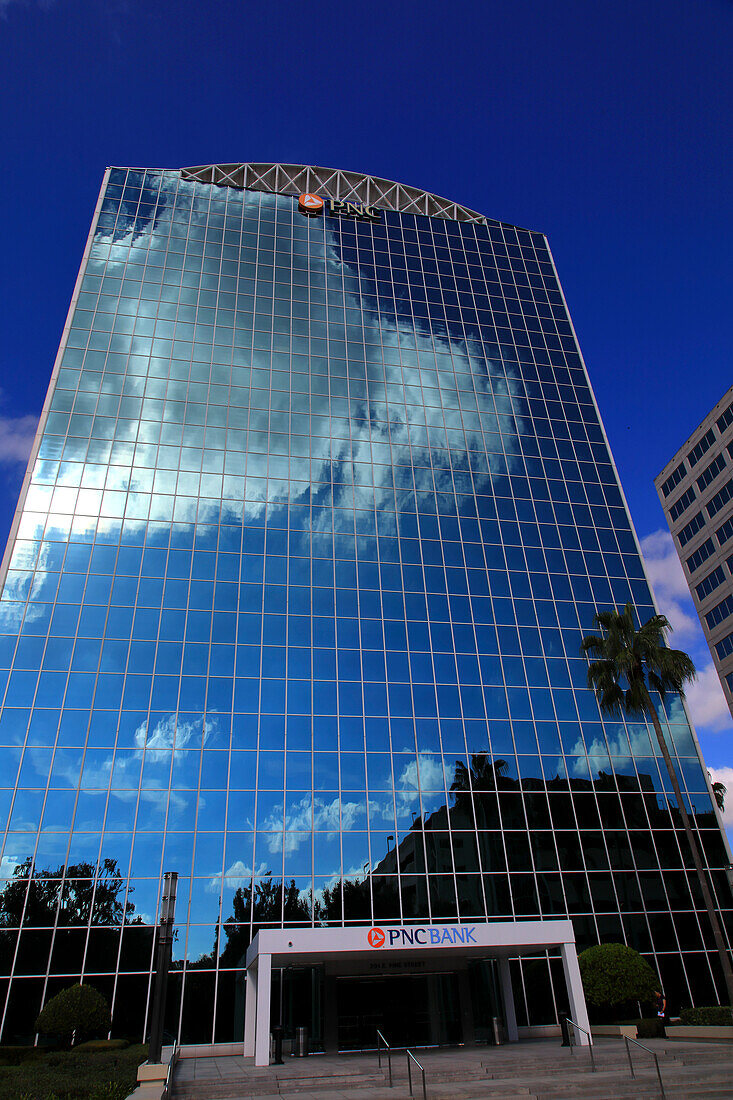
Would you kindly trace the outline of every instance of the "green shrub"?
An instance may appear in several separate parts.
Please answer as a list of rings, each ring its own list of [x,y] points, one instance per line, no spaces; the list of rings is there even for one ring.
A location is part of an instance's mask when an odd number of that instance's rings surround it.
[[[102,1052],[118,1050],[123,1050],[129,1046],[129,1041],[124,1039],[97,1039],[86,1041],[75,1045],[75,1050],[91,1052]]]
[[[655,991],[659,989],[659,979],[646,961],[638,952],[621,944],[601,944],[587,949],[580,954],[578,959],[585,996],[588,1003],[596,1007],[610,1007],[621,1006],[634,1001],[645,1003],[653,1001]]]
[[[109,1082],[102,1085],[95,1086],[89,1094],[87,1100],[125,1100],[130,1094],[130,1085],[120,1082]]]
[[[682,1010],[680,1015],[683,1026],[732,1026],[733,1018],[730,1007],[720,1006],[710,1006],[708,1007],[690,1008]]]
[[[53,1036],[64,1042],[70,1042],[75,1033],[77,1039],[85,1039],[99,1036],[110,1029],[111,1021],[109,1005],[103,996],[90,985],[77,984],[61,991],[47,1003],[36,1020],[35,1027],[37,1032]]]
[[[665,1038],[666,1033],[663,1020],[659,1018],[649,1018],[647,1019],[641,1019],[637,1021],[637,1038],[642,1039]]]
[[[26,1045],[7,1045],[5,1046],[0,1046],[0,1065],[11,1066],[16,1066],[26,1061],[35,1059],[42,1055],[43,1051],[37,1047]]]
[[[147,1058],[147,1049],[140,1044],[121,1050],[107,1050],[95,1052],[81,1051],[76,1048],[70,1051],[42,1052],[37,1059],[14,1067],[0,1068],[0,1097],[4,1100],[124,1100],[135,1088],[137,1077],[137,1066]]]

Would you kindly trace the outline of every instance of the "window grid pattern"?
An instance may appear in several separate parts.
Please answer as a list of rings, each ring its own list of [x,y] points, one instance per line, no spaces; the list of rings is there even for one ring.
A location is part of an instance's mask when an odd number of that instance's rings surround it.
[[[713,629],[727,618],[733,610],[733,595],[727,597],[723,600],[706,614],[706,622],[709,629]]]
[[[696,483],[700,492],[704,491],[726,467],[726,460],[724,454],[720,454],[709,464],[697,479]]]
[[[715,435],[714,431],[711,427],[701,438],[696,445],[692,448],[687,457],[691,469],[698,463],[703,456],[711,447],[715,439]]]
[[[703,599],[711,593],[725,581],[725,574],[722,567],[718,566],[699,583],[694,587],[699,600]]]
[[[733,535],[733,517],[731,517],[722,524],[716,531],[716,538],[721,548]]]
[[[674,489],[683,479],[687,473],[687,467],[683,461],[676,467],[668,478],[662,483],[661,488],[662,492],[665,497],[669,496]]]
[[[733,632],[716,643],[715,648],[719,659],[721,660],[733,653]]]
[[[733,497],[733,479],[732,479],[722,487],[707,503],[706,509],[710,518],[713,518]]]
[[[695,571],[715,552],[715,545],[710,537],[687,558],[685,563],[690,573]]]
[[[717,420],[716,423],[718,430],[721,434],[733,423],[733,405],[730,405]]]
[[[690,486],[674,504],[670,508],[670,516],[673,522],[678,520],[687,508],[693,503],[696,498],[694,487]]]
[[[702,513],[698,513],[676,534],[681,546],[685,545],[705,526],[705,521]]]
[[[581,945],[612,936],[643,950],[692,997],[709,1004],[713,982],[668,785],[646,724],[603,721],[578,649],[597,608],[633,601],[642,620],[655,610],[546,242],[526,231],[386,211],[378,224],[301,216],[292,197],[182,181],[176,173],[113,170],[109,179],[2,593],[0,738],[5,796],[3,959],[10,981],[4,1007],[6,1034],[29,1028],[42,1002],[71,978],[90,977],[109,994],[117,1027],[142,1034],[162,870],[180,872],[170,1026],[186,1041],[231,1040],[241,961],[254,929],[263,925],[435,921],[572,915]],[[659,710],[710,860],[723,867],[724,851],[692,732],[677,700]]]

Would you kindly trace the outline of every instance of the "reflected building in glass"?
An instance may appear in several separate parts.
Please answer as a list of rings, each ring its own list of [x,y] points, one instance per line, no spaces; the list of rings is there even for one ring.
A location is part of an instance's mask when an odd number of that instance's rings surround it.
[[[35,1015],[50,996],[81,977],[103,991],[113,1006],[114,1034],[143,1035],[163,870],[178,871],[177,933],[166,1026],[186,1042],[242,1039],[244,953],[261,926],[440,923],[572,917],[579,948],[601,941],[623,941],[643,952],[661,974],[671,1004],[716,1003],[717,961],[672,793],[646,724],[603,721],[587,682],[579,645],[597,610],[632,601],[641,620],[655,612],[640,555],[546,239],[412,188],[351,173],[282,165],[217,165],[181,171],[109,169],[105,177],[6,555],[0,617],[3,846],[0,910],[4,1040],[32,1038]],[[729,857],[694,734],[678,698],[660,711],[725,917],[730,916]],[[512,964],[519,1025],[556,1022],[557,959],[545,956]],[[309,1023],[317,1046],[332,975],[317,967],[276,975],[285,1023]],[[339,975],[339,1043],[356,1046],[377,1017],[357,1018],[352,1004],[371,1002],[355,976]],[[414,978],[443,1005],[441,1038],[456,1038],[458,988],[444,975],[392,978],[395,1005]],[[492,974],[477,964],[467,979],[476,1006]],[[325,197],[324,208],[298,204],[300,192]]]

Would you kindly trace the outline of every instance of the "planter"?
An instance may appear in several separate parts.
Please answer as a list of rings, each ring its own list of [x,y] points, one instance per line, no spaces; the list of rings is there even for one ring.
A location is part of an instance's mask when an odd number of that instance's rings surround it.
[[[636,1022],[632,1024],[623,1024],[593,1025],[591,1029],[593,1037],[617,1037],[622,1038],[625,1036],[635,1039],[637,1038],[637,1029]]]
[[[666,1030],[667,1039],[681,1040],[710,1041],[718,1042],[725,1041],[733,1041],[733,1025],[727,1026],[704,1026],[696,1025],[692,1026],[674,1025],[667,1025]]]

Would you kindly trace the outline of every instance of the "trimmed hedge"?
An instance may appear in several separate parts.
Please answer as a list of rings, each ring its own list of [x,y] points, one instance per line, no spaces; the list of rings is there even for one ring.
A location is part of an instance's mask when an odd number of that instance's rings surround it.
[[[682,1010],[680,1014],[682,1024],[686,1026],[733,1026],[733,1016],[729,1007],[719,1006],[710,1006],[708,1007],[690,1008]]]
[[[124,1049],[97,1053],[75,1049],[71,1051],[44,1052],[40,1056],[16,1066],[0,1067],[0,1097],[4,1100],[125,1100],[137,1085],[137,1066],[146,1060],[148,1049],[140,1044]]]
[[[637,1037],[641,1039],[665,1038],[666,1033],[663,1020],[659,1018],[649,1018],[647,1019],[641,1019],[637,1021]]]
[[[0,1066],[16,1066],[26,1061],[36,1059],[44,1053],[42,1048],[26,1045],[6,1045],[0,1047]]]
[[[586,1000],[591,1006],[618,1006],[635,1001],[644,1003],[652,1001],[656,990],[660,988],[658,978],[648,963],[638,952],[622,944],[607,943],[594,946],[583,951],[578,957],[578,961]]]
[[[100,1037],[111,1028],[111,1019],[109,1005],[103,996],[93,987],[87,984],[76,984],[62,991],[48,1001],[35,1022],[35,1028],[38,1033],[52,1036],[63,1042],[70,1042],[75,1033],[78,1040]]]
[[[97,1039],[95,1040],[88,1040],[82,1043],[76,1044],[74,1049],[79,1051],[96,1052],[102,1052],[120,1050],[126,1049],[130,1045],[128,1040],[122,1039]]]

